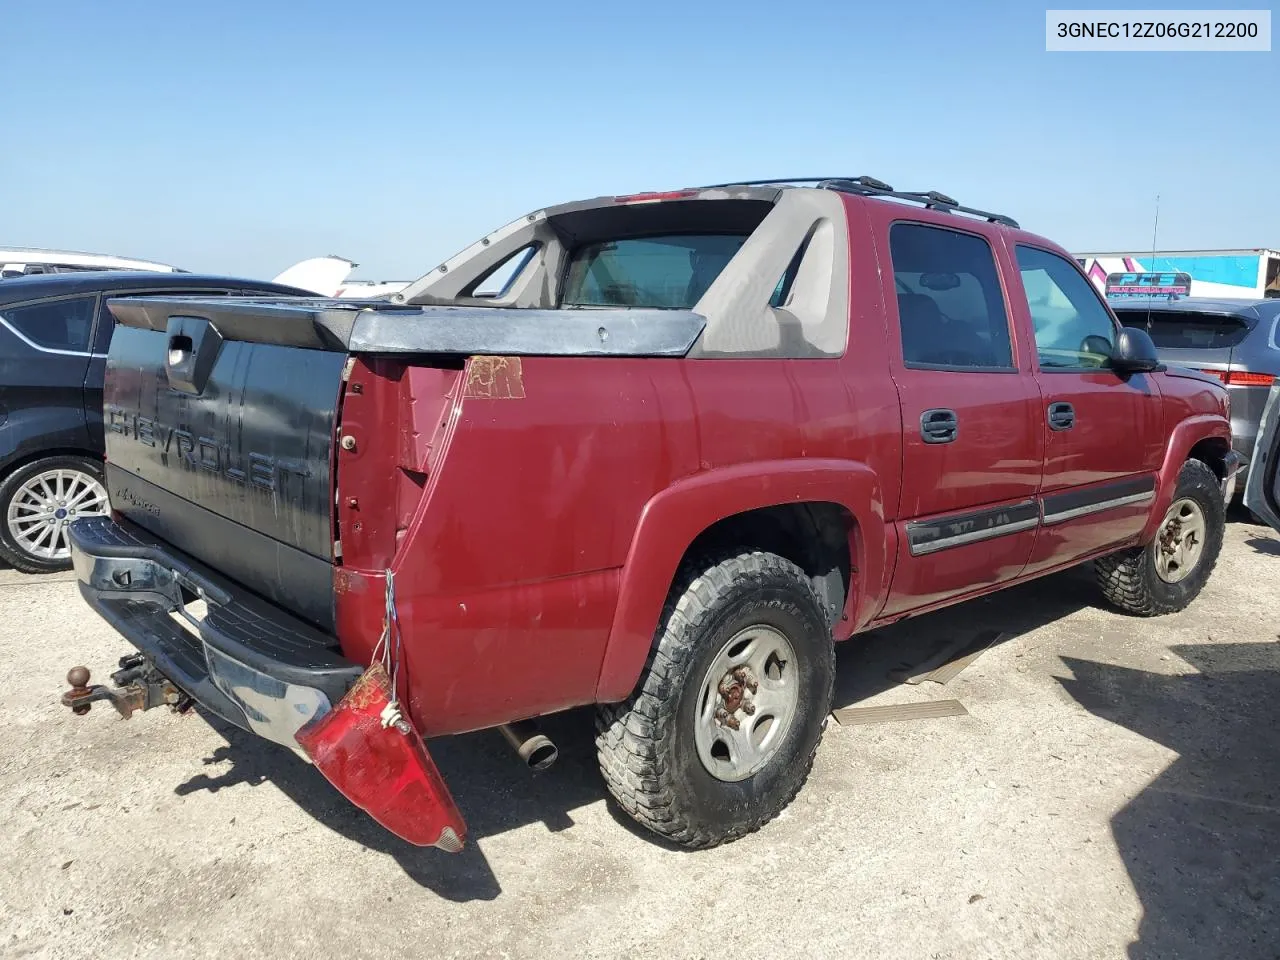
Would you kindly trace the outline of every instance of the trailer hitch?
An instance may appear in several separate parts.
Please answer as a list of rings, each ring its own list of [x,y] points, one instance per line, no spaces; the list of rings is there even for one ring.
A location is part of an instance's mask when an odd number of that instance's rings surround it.
[[[154,664],[138,653],[120,658],[118,670],[111,675],[112,686],[90,685],[90,671],[84,666],[73,667],[67,674],[67,681],[71,688],[61,696],[61,702],[77,715],[88,714],[94,701],[107,701],[126,720],[134,713],[166,705],[180,713],[187,712],[195,702],[158,671]]]

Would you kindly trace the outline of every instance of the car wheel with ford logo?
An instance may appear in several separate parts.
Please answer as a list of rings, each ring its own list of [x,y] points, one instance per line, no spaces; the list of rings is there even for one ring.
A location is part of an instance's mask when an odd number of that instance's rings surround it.
[[[90,458],[78,456],[53,456],[27,463],[10,473],[0,485],[0,558],[25,573],[45,573],[70,569],[71,561],[68,528],[77,518],[107,514],[109,506],[100,465]]]

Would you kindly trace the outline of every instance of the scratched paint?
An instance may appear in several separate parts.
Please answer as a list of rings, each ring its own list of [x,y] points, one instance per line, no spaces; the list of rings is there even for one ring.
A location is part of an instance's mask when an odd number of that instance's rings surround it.
[[[481,399],[525,399],[521,357],[492,357],[478,356],[471,359],[463,397]]]

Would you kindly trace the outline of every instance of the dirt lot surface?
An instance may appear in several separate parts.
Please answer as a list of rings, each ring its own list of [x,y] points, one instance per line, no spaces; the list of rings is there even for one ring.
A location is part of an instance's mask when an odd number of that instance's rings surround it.
[[[1266,529],[1235,521],[1217,572],[1200,600],[1182,615],[1142,622],[1100,609],[1088,570],[1065,574],[863,638],[841,648],[838,706],[958,698],[969,716],[828,729],[809,783],[793,807],[761,833],[721,849],[692,854],[669,849],[634,830],[608,801],[595,767],[586,711],[553,718],[546,726],[562,747],[560,764],[540,776],[525,772],[493,732],[435,743],[433,749],[470,824],[474,842],[458,857],[402,845],[341,799],[316,772],[289,752],[199,717],[156,711],[125,722],[103,707],[76,719],[56,703],[67,667],[86,662],[102,678],[126,646],[81,603],[68,575],[40,578],[0,571],[0,865],[0,957],[609,957],[1139,958],[1276,957],[1280,951],[1280,735],[1280,541]],[[1014,632],[946,685],[896,686],[886,675],[900,664],[920,662],[939,643],[988,627]]]

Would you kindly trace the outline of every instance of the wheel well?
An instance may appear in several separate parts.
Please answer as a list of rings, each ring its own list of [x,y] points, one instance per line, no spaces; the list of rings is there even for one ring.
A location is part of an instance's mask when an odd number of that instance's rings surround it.
[[[850,590],[852,567],[850,545],[855,522],[850,512],[838,504],[825,502],[778,505],[749,511],[724,518],[702,532],[685,551],[681,564],[695,556],[732,549],[746,548],[774,553],[795,563],[809,576],[833,626],[840,618]]]
[[[83,457],[94,460],[101,464],[104,460],[103,455],[98,452],[83,449],[67,447],[59,447],[39,450],[16,457],[0,467],[0,481],[15,471],[29,464],[45,459],[64,456],[74,456]]]
[[[1201,439],[1193,446],[1188,455],[1188,459],[1195,459],[1204,462],[1215,474],[1221,480],[1226,478],[1226,461],[1230,451],[1230,445],[1227,440],[1216,437]]]

